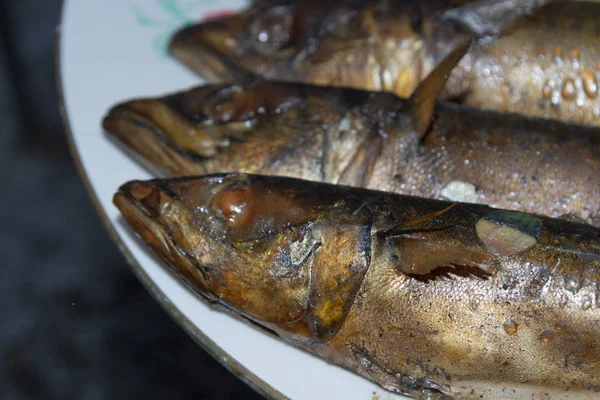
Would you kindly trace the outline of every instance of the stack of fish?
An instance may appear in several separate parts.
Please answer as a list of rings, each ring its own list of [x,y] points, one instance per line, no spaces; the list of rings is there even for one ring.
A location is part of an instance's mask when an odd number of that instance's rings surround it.
[[[262,0],[241,13],[181,28],[169,43],[172,55],[212,83],[158,98],[133,99],[111,108],[104,120],[104,128],[162,179],[124,183],[113,199],[127,222],[185,283],[208,302],[300,348],[353,371],[393,391],[420,398],[528,398],[579,399],[600,397],[600,32],[600,3],[532,0],[435,0],[431,1],[365,0],[326,2]]]

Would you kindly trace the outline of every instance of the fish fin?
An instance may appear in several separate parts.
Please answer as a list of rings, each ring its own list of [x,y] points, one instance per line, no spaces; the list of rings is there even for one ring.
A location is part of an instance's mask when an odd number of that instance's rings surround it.
[[[395,252],[392,256],[392,260],[397,260],[398,269],[403,273],[420,280],[427,281],[451,274],[467,277],[472,276],[486,279],[491,276],[494,271],[492,264],[494,255],[487,251],[467,248],[459,244],[446,244],[433,241],[429,235],[433,232],[427,232],[431,227],[421,230],[425,235],[415,238],[414,233],[419,231],[416,226],[445,214],[459,203],[454,203],[444,209],[421,216],[402,222],[385,233],[389,236]]]
[[[493,275],[495,269],[493,264],[494,256],[488,252],[471,249],[458,245],[452,245],[434,242],[430,240],[418,238],[403,237],[394,239],[394,249],[396,253],[397,269],[404,274],[423,281],[429,281],[443,276],[447,277],[451,274],[466,277],[474,277],[486,279]]]
[[[472,39],[466,39],[459,44],[442,59],[428,76],[420,83],[411,96],[408,101],[410,114],[412,121],[413,127],[423,140],[426,136],[434,116],[435,108],[439,95],[444,88],[451,72],[468,51],[472,43]]]
[[[391,229],[386,232],[386,235],[391,236],[398,236],[409,227],[413,227],[421,223],[438,217],[447,212],[459,203],[454,203],[442,210],[431,213],[411,219],[412,220],[405,221],[395,226]]]
[[[512,27],[520,18],[533,14],[542,7],[555,0],[477,0],[456,8],[445,11],[441,16],[441,20],[445,22],[450,22],[460,29],[467,32],[476,38],[480,38],[488,36],[496,37]]]

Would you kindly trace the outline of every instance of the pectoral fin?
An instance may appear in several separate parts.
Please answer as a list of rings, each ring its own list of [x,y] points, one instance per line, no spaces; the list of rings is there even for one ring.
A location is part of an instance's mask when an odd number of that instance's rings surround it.
[[[498,36],[509,29],[521,18],[534,13],[543,6],[554,0],[478,0],[456,8],[445,11],[441,17],[442,21],[453,23],[458,28],[472,35],[477,38],[488,36]]]
[[[433,226],[430,222],[451,210],[458,203],[454,203],[444,209],[402,222],[385,233],[388,237],[391,250],[390,258],[400,272],[423,281],[427,281],[450,274],[467,277],[472,276],[483,278],[489,277],[494,271],[492,263],[494,256],[484,246],[479,249],[468,248],[458,243],[446,243],[440,242],[440,237],[436,232],[440,230],[439,226]]]
[[[419,135],[421,139],[424,139],[428,131],[434,116],[435,108],[438,98],[444,87],[451,72],[468,51],[472,42],[471,38],[463,41],[458,45],[443,59],[437,65],[433,70],[418,86],[409,99],[409,111],[411,116],[413,127]]]
[[[488,252],[469,249],[459,246],[453,246],[442,243],[437,243],[426,239],[412,238],[394,238],[396,257],[392,259],[397,261],[397,269],[404,274],[420,280],[427,281],[451,274],[464,277],[476,277],[485,279],[491,276],[494,272],[492,261],[494,257]]]

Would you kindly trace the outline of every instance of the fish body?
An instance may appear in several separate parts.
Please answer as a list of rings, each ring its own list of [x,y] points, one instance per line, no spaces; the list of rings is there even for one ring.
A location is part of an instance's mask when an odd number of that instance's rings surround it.
[[[243,80],[255,75],[270,79],[334,86],[344,86],[377,91],[388,91],[407,98],[435,66],[456,44],[468,37],[476,37],[477,43],[452,74],[442,97],[468,106],[591,125],[600,124],[600,52],[600,4],[589,2],[555,1],[426,1],[373,0],[348,2],[302,2],[285,5],[257,6],[234,16],[182,28],[172,39],[170,49],[174,56],[211,81]]]
[[[495,399],[590,399],[598,397],[600,388],[600,291],[600,230],[589,225],[465,203],[459,204],[287,178],[237,174],[219,174],[209,176],[130,182],[122,186],[113,200],[131,227],[190,287],[216,307],[260,327],[291,344],[358,373],[388,389],[420,398]]]
[[[600,226],[600,134],[596,128],[473,109],[450,103],[437,103],[434,120],[424,138],[416,133],[410,102],[390,94],[280,82],[261,81],[257,83],[208,85],[160,98],[135,100],[114,106],[103,121],[106,130],[155,167],[160,176],[194,175],[221,172],[240,172],[285,176],[432,198],[454,198],[446,193],[455,186],[468,191],[453,199],[487,204],[497,207],[556,216],[567,214]]]

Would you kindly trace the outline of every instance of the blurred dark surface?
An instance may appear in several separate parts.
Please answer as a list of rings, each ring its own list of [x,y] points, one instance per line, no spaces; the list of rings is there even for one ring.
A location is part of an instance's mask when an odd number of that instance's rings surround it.
[[[60,0],[0,0],[0,178],[3,183],[0,217],[0,240],[3,277],[0,281],[0,320],[4,322],[0,334],[0,391],[2,399],[128,399],[193,398],[197,399],[260,398],[257,394],[217,363],[176,324],[140,284],[104,230],[77,175],[69,153],[59,112],[54,63],[55,28],[60,6]]]

